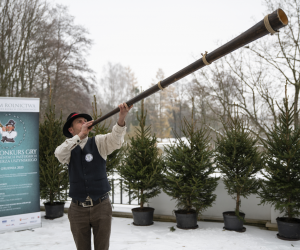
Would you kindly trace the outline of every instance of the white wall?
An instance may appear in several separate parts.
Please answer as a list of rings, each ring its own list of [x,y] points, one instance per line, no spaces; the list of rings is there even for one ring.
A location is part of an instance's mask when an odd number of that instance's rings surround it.
[[[283,213],[282,215],[278,210],[276,212],[273,206],[271,208],[271,223],[277,223],[276,220],[277,217],[283,217]]]
[[[203,217],[219,219],[223,219],[222,213],[226,211],[234,211],[235,207],[235,201],[228,195],[222,180],[221,178],[217,187],[214,193],[217,195],[216,200],[212,207],[208,208],[205,212],[202,213]],[[257,195],[251,195],[246,199],[242,197],[241,204],[241,211],[245,213],[247,219],[267,220],[271,220],[271,215],[276,216],[274,211],[271,207],[271,205],[259,206],[258,205],[260,201],[257,197]],[[173,215],[172,211],[176,209],[176,201],[166,194],[163,191],[160,195],[149,200],[149,206],[155,208],[154,214],[165,215]],[[273,222],[273,218],[271,223],[277,223]]]

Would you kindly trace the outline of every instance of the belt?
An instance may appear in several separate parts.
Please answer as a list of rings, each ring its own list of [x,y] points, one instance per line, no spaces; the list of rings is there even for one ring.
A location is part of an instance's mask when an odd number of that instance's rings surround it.
[[[72,199],[72,202],[79,206],[86,207],[91,207],[100,203],[101,202],[102,202],[108,198],[109,198],[109,196],[107,192],[106,194],[102,196],[98,199],[97,200],[93,200],[88,196],[85,202],[83,202],[76,200]]]

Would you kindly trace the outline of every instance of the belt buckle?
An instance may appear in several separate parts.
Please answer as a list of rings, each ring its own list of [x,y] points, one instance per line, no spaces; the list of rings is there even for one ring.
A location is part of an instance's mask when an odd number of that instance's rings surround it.
[[[82,202],[82,206],[85,207],[89,207],[93,206],[93,201],[92,200],[89,196],[87,197],[85,202]],[[89,201],[90,203],[90,205],[87,205],[86,202]]]

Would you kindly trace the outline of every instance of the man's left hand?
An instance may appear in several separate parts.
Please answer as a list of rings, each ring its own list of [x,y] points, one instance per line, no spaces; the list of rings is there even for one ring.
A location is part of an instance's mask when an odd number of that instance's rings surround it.
[[[129,108],[126,103],[121,103],[123,104],[119,104],[118,106],[120,110],[119,115],[118,125],[120,126],[124,126],[125,124],[125,118],[129,111],[132,109],[133,105],[132,104]]]

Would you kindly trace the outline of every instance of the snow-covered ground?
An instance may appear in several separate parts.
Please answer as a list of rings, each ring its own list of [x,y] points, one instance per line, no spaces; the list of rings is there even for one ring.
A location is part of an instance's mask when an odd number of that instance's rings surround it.
[[[228,250],[273,250],[300,249],[300,241],[294,242],[278,240],[276,236],[277,232],[264,230],[251,226],[246,226],[247,230],[245,233],[238,233],[223,230],[223,223],[202,222],[198,222],[199,228],[195,230],[185,230],[177,229],[176,223],[160,222],[156,222],[151,226],[142,227],[134,226],[131,219],[114,217],[112,221],[112,229],[110,250],[175,250],[179,249],[200,250]],[[44,212],[42,212],[42,228],[37,228],[32,231],[10,232],[0,234],[0,250],[72,250],[76,249],[69,226],[69,222],[66,214],[61,218],[53,220],[46,220],[44,217]],[[174,232],[169,231],[173,225],[176,229]]]

